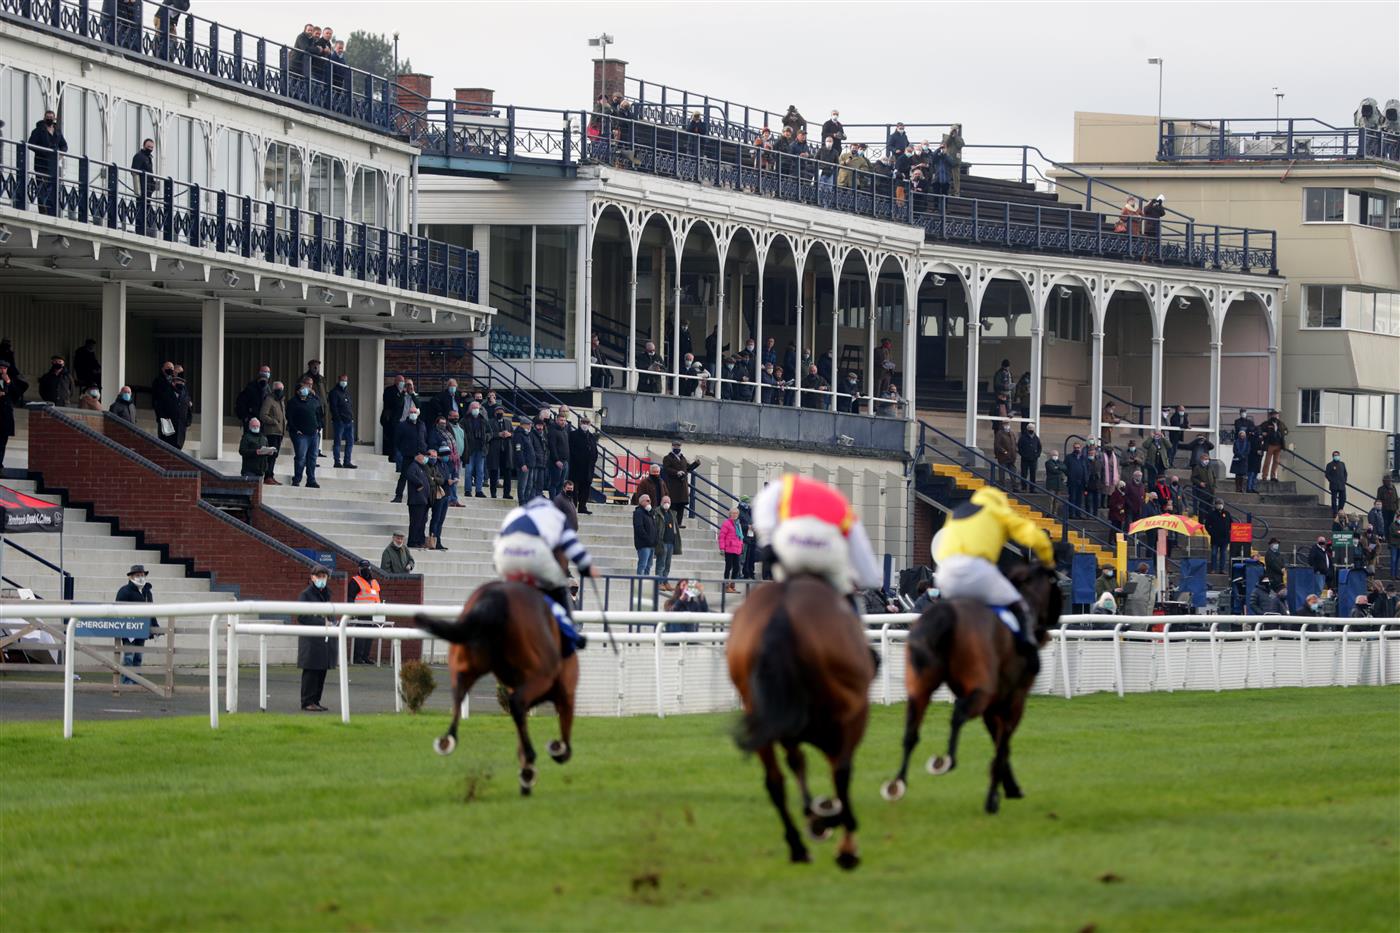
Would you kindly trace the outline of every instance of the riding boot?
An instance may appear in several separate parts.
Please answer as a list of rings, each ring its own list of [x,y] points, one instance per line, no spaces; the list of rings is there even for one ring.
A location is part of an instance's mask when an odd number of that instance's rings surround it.
[[[566,623],[557,620],[561,631],[561,635],[573,645],[575,649],[581,649],[587,646],[587,637],[572,625],[573,613],[572,601],[566,585],[549,590],[544,591],[546,596],[563,608],[570,622]]]
[[[1017,651],[1028,659],[1034,658],[1038,663],[1039,655],[1039,646],[1036,641],[1035,634],[1035,621],[1028,606],[1023,599],[1008,607],[1017,618],[1020,629],[1019,636],[1016,640]]]

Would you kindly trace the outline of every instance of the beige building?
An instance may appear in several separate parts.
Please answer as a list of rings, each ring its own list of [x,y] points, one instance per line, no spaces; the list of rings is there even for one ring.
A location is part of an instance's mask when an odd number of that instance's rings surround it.
[[[1076,112],[1073,169],[1147,197],[1163,194],[1168,209],[1207,222],[1277,230],[1277,268],[1287,279],[1277,338],[1282,360],[1277,399],[1297,454],[1321,465],[1334,449],[1342,453],[1355,486],[1373,490],[1385,470],[1395,471],[1400,399],[1400,139],[1327,126],[1311,120],[1254,121],[1164,120],[1160,127],[1154,116]],[[1246,360],[1226,360],[1221,382],[1221,423],[1229,425],[1257,372]],[[1294,462],[1310,478],[1318,478],[1305,464]],[[1078,182],[1064,171],[1059,178]]]

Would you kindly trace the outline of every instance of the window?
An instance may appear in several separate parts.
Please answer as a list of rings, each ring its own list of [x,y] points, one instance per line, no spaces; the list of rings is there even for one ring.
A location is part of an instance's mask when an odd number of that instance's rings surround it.
[[[1313,389],[1300,390],[1299,424],[1355,428],[1390,432],[1397,429],[1396,420],[1397,402],[1400,396]]]
[[[1345,216],[1344,189],[1319,188],[1304,188],[1305,222],[1344,222]]]
[[[344,217],[346,209],[346,176],[344,164],[340,160],[324,155],[318,154],[312,158],[308,182],[308,210],[324,214],[328,219]]]
[[[208,185],[207,168],[207,155],[204,126],[188,117],[176,117],[171,121],[169,131],[157,140],[160,157],[159,168],[161,174],[170,176],[177,181],[204,186]]]
[[[101,94],[79,87],[67,84],[63,89],[58,113],[59,123],[69,147],[68,156],[86,156],[95,161],[107,161],[100,103]],[[120,160],[126,153],[114,153],[112,158]]]
[[[256,167],[253,137],[240,131],[227,129],[223,133],[216,150],[215,163],[214,187],[231,195],[245,196],[257,194],[255,174]]]
[[[374,226],[388,226],[388,204],[387,189],[381,172],[375,168],[361,167],[356,171],[352,210],[352,219],[357,222],[361,222]]]
[[[498,310],[493,319],[489,343],[492,352],[505,359],[529,358],[531,257],[533,245],[533,228],[529,226],[492,225],[490,231],[490,305]]]
[[[536,357],[549,359],[572,358],[576,308],[578,229],[573,226],[541,226],[536,228],[535,247],[535,277],[534,300]]]
[[[112,148],[112,158],[120,166],[128,166],[132,157],[147,138],[154,139],[157,135],[150,108],[129,101],[118,104],[115,111],[115,127]],[[156,154],[156,171],[163,171],[163,155],[158,147]],[[124,187],[129,187],[131,181],[124,171],[120,176]]]
[[[1338,285],[1304,285],[1304,328],[1342,328],[1380,334],[1400,335],[1400,293],[1367,291]]]
[[[4,121],[8,129],[13,128],[11,137],[26,138],[31,128],[42,118],[45,107],[40,81],[33,75],[18,69],[0,69],[0,120]]]
[[[490,300],[498,312],[493,321],[490,342],[491,351],[504,358],[566,359],[573,358],[577,316],[578,228],[574,226],[520,226],[492,225],[490,252]],[[638,324],[643,320],[639,305]]]
[[[1387,197],[1381,194],[1367,193],[1364,197],[1364,211],[1362,215],[1362,222],[1367,225],[1384,229],[1387,223]]]
[[[1087,311],[1082,293],[1076,290],[1067,297],[1057,294],[1047,308],[1047,330],[1050,336],[1060,340],[1076,342],[1085,342],[1087,329]]]
[[[293,206],[300,206],[303,177],[301,157],[298,151],[284,144],[275,142],[269,145],[263,176],[263,200],[272,200],[280,205]]]
[[[1305,299],[1306,326],[1312,328],[1338,328],[1342,326],[1342,286],[1308,285],[1304,287]]]

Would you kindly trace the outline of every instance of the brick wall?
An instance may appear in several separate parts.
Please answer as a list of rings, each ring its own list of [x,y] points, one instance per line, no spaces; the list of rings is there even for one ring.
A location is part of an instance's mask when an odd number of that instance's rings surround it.
[[[386,385],[391,384],[396,374],[403,373],[415,381],[415,388],[419,394],[434,393],[444,388],[448,377],[457,378],[462,385],[471,386],[474,358],[471,354],[472,338],[450,344],[435,339],[385,341],[385,369]]]
[[[914,505],[912,551],[910,557],[910,566],[932,566],[930,549],[932,538],[939,523],[937,509],[915,496]]]

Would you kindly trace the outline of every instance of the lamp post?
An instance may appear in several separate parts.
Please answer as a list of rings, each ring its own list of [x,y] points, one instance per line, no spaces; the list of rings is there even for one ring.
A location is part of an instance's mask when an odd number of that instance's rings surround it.
[[[1279,90],[1277,86],[1272,88],[1276,101],[1276,133],[1278,133],[1280,128],[1281,100],[1284,98],[1285,94]]]
[[[1159,127],[1159,133],[1162,117],[1162,99],[1164,59],[1159,57],[1153,57],[1146,60],[1149,65],[1157,65],[1159,72],[1159,86],[1157,116]]]

